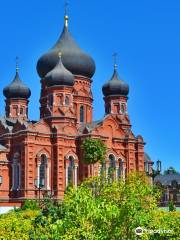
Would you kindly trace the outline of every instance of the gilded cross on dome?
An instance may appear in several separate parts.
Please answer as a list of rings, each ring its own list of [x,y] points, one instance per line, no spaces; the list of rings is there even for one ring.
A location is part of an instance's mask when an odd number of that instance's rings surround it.
[[[59,58],[60,60],[62,56],[62,54],[61,50],[58,54]]]
[[[65,22],[65,26],[68,27],[68,20],[69,18],[67,12],[68,14],[68,7],[69,5],[68,0],[65,0],[64,8],[65,12],[65,18],[64,16]]]

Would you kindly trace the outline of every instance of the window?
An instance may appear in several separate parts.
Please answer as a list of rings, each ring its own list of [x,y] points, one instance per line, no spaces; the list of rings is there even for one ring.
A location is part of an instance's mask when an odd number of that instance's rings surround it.
[[[109,157],[109,167],[114,168],[115,168],[115,158],[113,154],[110,154]]]
[[[115,156],[112,154],[110,154],[109,157],[109,165],[108,174],[111,181],[114,180],[115,176],[115,172],[116,166]]]
[[[42,155],[41,156],[41,162],[39,168],[39,185],[43,187],[45,187],[46,173],[47,162],[47,158],[45,154],[44,154]]]
[[[50,95],[49,100],[50,107],[51,106],[53,106],[53,95]]]
[[[67,105],[68,107],[69,103],[69,97],[67,95],[65,98],[65,105]]]
[[[73,183],[73,178],[74,164],[74,160],[73,156],[70,156],[69,159],[68,176],[68,186],[69,184],[72,185]]]
[[[111,112],[111,107],[108,103],[108,105],[106,105],[105,110],[106,114],[110,114]]]
[[[20,166],[18,164],[16,167],[17,174],[16,172],[17,176],[17,187],[19,187],[20,183]]]
[[[126,108],[124,103],[122,103],[121,106],[121,112],[123,115],[126,111]]]
[[[124,164],[123,160],[119,159],[119,172],[118,177],[124,178],[123,177],[124,171]]]
[[[18,106],[13,106],[13,114],[18,115]]]
[[[9,116],[10,114],[10,107],[8,105],[6,108],[6,116]]]
[[[21,106],[20,110],[20,114],[23,115],[24,111],[24,110]]]
[[[19,153],[15,153],[14,156],[14,157],[12,165],[12,189],[14,190],[18,190],[20,187],[20,163],[19,164],[20,157]]]
[[[84,121],[84,106],[81,106],[80,109],[80,122],[83,123]]]

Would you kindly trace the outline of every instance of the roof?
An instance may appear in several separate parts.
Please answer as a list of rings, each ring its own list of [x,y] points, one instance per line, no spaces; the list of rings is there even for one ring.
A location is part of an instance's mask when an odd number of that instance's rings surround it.
[[[149,155],[145,152],[144,153],[144,161],[147,162],[152,162],[152,161]]]
[[[0,151],[7,151],[7,148],[0,144]]]
[[[16,74],[14,79],[9,85],[4,88],[3,93],[5,97],[9,99],[10,98],[18,98],[27,99],[31,96],[31,92],[29,88],[22,82],[19,76],[19,74],[16,70]]]
[[[159,183],[158,182],[160,183],[164,186],[172,185],[172,182],[175,181],[179,184],[180,184],[180,174],[178,173],[170,173],[166,175],[157,175],[154,180],[155,183]]]
[[[127,96],[129,92],[129,88],[128,84],[123,81],[119,78],[116,65],[115,64],[113,75],[110,80],[103,85],[102,89],[104,96],[114,96],[118,95],[123,96]]]
[[[29,124],[33,123],[33,121],[27,121],[20,119],[16,119],[8,118],[4,116],[0,116],[0,124],[11,133],[15,124],[18,122],[19,122],[26,127],[28,127]]]
[[[85,123],[81,123],[81,125],[79,129],[79,132],[82,133],[83,133],[83,132],[85,128],[89,131],[87,132],[90,132],[98,125],[102,123],[102,120],[98,120],[96,121],[92,121],[94,122],[83,124]]]
[[[56,66],[50,72],[46,74],[45,79],[45,83],[46,83],[48,87],[53,86],[73,86],[74,84],[74,77],[72,73],[65,68],[63,64],[61,58],[61,54],[59,57],[59,60]]]
[[[51,71],[56,65],[58,61],[58,55],[60,51],[62,54],[62,60],[63,64],[72,74],[84,76],[90,78],[94,75],[95,71],[95,64],[94,60],[79,47],[71,35],[68,29],[67,21],[65,21],[65,23],[64,28],[60,37],[56,43],[53,48],[52,48],[39,59],[37,65],[37,69],[38,73],[41,78],[45,77],[47,73]]]

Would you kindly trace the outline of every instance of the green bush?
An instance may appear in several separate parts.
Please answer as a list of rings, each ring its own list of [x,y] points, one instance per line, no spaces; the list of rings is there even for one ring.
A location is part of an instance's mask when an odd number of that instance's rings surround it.
[[[169,211],[175,211],[176,210],[176,206],[175,208],[173,201],[171,199],[168,204]]]
[[[29,239],[29,234],[32,229],[33,231],[32,220],[34,220],[36,218],[39,213],[39,211],[25,210],[27,211],[17,211],[19,212],[14,211],[8,212],[10,213],[0,215],[0,239],[3,240],[24,240]]]
[[[40,208],[38,202],[35,200],[25,200],[25,201],[21,209],[24,210],[39,210]]]
[[[147,179],[144,175],[134,173],[127,177],[126,181],[118,181],[110,182],[103,178],[97,178],[89,179],[76,189],[71,187],[65,195],[64,202],[56,202],[50,199],[45,199],[42,210],[40,211],[25,210],[11,213],[0,216],[0,239],[5,239],[56,240],[120,240],[133,240],[137,239],[135,232],[136,227],[141,227],[145,231],[138,239],[149,240],[171,240],[180,239],[179,223],[180,221],[180,211],[176,211],[170,212],[159,210],[157,206],[157,201],[160,195],[156,188],[150,185]]]

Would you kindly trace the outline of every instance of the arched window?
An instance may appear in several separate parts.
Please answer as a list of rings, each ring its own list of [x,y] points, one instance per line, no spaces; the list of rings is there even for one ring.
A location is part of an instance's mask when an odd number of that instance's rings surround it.
[[[109,166],[108,173],[110,180],[114,180],[115,174],[116,165],[115,156],[112,154],[110,154],[109,157]]]
[[[73,181],[74,167],[74,160],[73,156],[69,156],[69,160],[68,173],[68,185],[73,185]]]
[[[18,190],[20,187],[20,175],[21,177],[20,170],[20,155],[19,153],[15,153],[14,156],[12,166],[12,189],[14,190]]]
[[[126,108],[125,103],[121,103],[121,107],[120,112],[123,114],[127,113],[126,112]]]
[[[112,154],[110,154],[109,157],[109,167],[114,168],[115,168],[115,156]]]
[[[13,114],[18,115],[18,106],[14,105],[13,108]]]
[[[84,121],[84,106],[81,106],[80,109],[80,122],[83,123]]]
[[[52,93],[49,97],[49,102],[50,106],[53,106],[53,103],[54,99]]]
[[[17,164],[16,168],[16,172],[17,176],[16,174],[17,179],[16,184],[17,182],[17,188],[21,187],[20,186],[20,166],[21,165]]]
[[[24,111],[24,110],[21,106],[20,110],[20,114],[23,115]]]
[[[105,110],[106,114],[110,114],[111,112],[111,108],[110,104],[108,104],[105,106]]]
[[[118,160],[119,164],[118,175],[119,178],[123,178],[124,170],[124,163],[122,159],[120,159]]]
[[[42,154],[41,156],[41,160],[39,168],[39,186],[44,187],[45,187],[46,183],[45,185],[46,180],[47,168],[47,158],[45,154]]]
[[[69,104],[70,103],[69,98],[67,95],[65,98],[65,105],[68,106]]]

